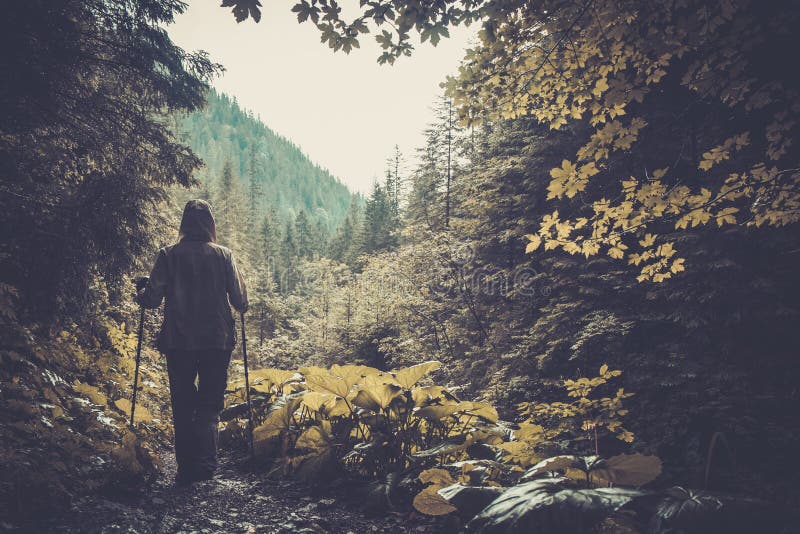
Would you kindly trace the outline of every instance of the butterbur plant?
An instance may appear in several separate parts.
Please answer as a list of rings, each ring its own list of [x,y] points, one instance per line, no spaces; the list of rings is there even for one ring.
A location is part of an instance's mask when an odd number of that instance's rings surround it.
[[[622,418],[629,413],[623,404],[623,400],[634,395],[619,387],[613,395],[601,397],[597,395],[597,390],[622,374],[622,370],[612,370],[605,364],[600,367],[597,377],[583,377],[572,380],[565,380],[563,384],[568,396],[576,400],[569,402],[559,402],[536,404],[528,402],[521,403],[518,407],[522,416],[541,424],[550,429],[549,436],[554,437],[565,434],[571,437],[582,437],[593,442],[595,455],[599,455],[599,438],[606,434],[610,434],[623,441],[630,443],[635,439],[633,433],[623,427]]]
[[[303,367],[294,372],[272,369],[254,370],[250,376],[255,377],[251,388],[257,400],[266,400],[267,409],[253,434],[256,454],[275,457],[276,471],[317,480],[323,473],[345,470],[369,477],[385,478],[389,473],[401,473],[414,466],[432,462],[461,459],[471,447],[502,442],[509,430],[499,425],[497,411],[487,403],[461,401],[452,392],[439,385],[416,385],[427,375],[441,366],[440,362],[433,361],[387,372],[361,365],[335,365],[329,368]],[[233,403],[242,400],[242,384],[235,384],[230,394]],[[228,413],[242,414],[238,404],[228,407]],[[228,428],[241,428],[241,422],[231,421]]]

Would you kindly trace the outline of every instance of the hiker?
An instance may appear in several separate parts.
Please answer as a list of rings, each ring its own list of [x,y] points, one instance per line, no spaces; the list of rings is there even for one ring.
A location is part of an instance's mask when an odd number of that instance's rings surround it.
[[[144,307],[156,309],[165,298],[164,320],[156,345],[166,357],[173,414],[176,459],[178,467],[176,483],[182,485],[213,478],[217,463],[218,424],[227,382],[227,372],[235,339],[234,321],[230,307],[244,313],[248,306],[245,284],[230,249],[216,244],[216,228],[209,204],[202,200],[190,200],[185,206],[180,226],[178,242],[159,251],[147,285],[137,293],[137,301]]]

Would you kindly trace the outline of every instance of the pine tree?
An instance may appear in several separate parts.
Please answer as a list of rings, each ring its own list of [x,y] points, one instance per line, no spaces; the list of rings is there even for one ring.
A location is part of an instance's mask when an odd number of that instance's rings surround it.
[[[392,154],[387,160],[387,191],[393,202],[398,213],[403,199],[404,179],[401,175],[405,162],[403,155],[398,145],[395,145]]]
[[[247,234],[247,219],[246,202],[241,191],[238,180],[233,172],[230,160],[226,160],[218,183],[213,206],[217,228],[217,237],[219,243],[232,249],[237,255],[237,259],[241,265],[246,266],[249,261],[246,244]]]
[[[298,256],[308,259],[312,259],[313,255],[314,245],[313,237],[308,218],[304,210],[300,210],[295,219],[296,243],[297,252]]]
[[[257,220],[258,210],[262,194],[262,189],[261,182],[258,171],[258,165],[256,155],[256,147],[254,142],[249,149],[248,172],[249,185],[248,190],[248,218],[250,227],[254,227]]]
[[[425,146],[418,149],[418,166],[413,174],[407,214],[409,222],[420,224],[432,230],[437,230],[449,227],[453,215],[454,203],[453,186],[454,176],[457,172],[459,161],[457,148],[461,142],[462,130],[458,125],[452,100],[442,96],[434,109],[434,120],[424,131],[426,140]]]
[[[360,202],[359,196],[353,196],[345,218],[343,222],[336,231],[331,243],[331,257],[350,266],[351,268],[355,266],[355,260],[361,252],[361,242],[360,238],[362,221]]]
[[[298,262],[298,251],[295,236],[294,224],[287,222],[285,228],[283,239],[281,243],[280,256],[281,262],[279,274],[279,286],[283,294],[290,294],[295,290],[299,274]]]
[[[371,253],[383,250],[389,250],[397,246],[397,231],[399,220],[394,213],[392,198],[388,194],[385,185],[375,182],[370,197],[366,200],[364,223],[362,229],[364,252]]]

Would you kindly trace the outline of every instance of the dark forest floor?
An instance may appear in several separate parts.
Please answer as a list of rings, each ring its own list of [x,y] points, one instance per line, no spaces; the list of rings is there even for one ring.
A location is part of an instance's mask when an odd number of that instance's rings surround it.
[[[367,534],[372,532],[391,533],[434,533],[442,530],[418,515],[389,512],[371,516],[362,513],[359,496],[342,488],[317,491],[308,486],[292,480],[272,480],[248,467],[244,458],[224,453],[220,459],[220,467],[214,480],[194,484],[186,488],[176,488],[172,482],[174,475],[174,456],[164,454],[165,469],[159,478],[149,486],[136,491],[108,491],[76,500],[67,512],[51,519],[26,525],[15,532],[94,533],[318,533]]]

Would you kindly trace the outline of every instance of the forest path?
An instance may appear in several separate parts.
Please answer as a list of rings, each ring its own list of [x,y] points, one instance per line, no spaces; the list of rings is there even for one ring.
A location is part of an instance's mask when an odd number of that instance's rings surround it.
[[[24,532],[90,533],[198,533],[293,533],[368,534],[373,532],[388,533],[431,533],[437,530],[423,519],[388,512],[369,518],[360,510],[357,496],[340,488],[316,494],[310,487],[291,480],[269,480],[262,473],[248,470],[244,458],[223,453],[215,480],[197,483],[185,488],[174,487],[174,456],[164,454],[165,470],[149,488],[136,493],[121,492],[117,495],[92,495],[76,500],[68,512],[43,524],[29,525]]]

